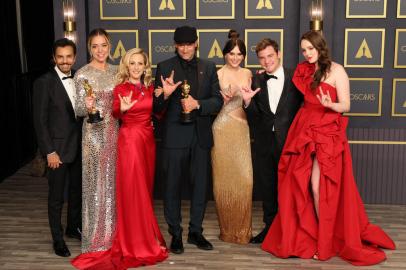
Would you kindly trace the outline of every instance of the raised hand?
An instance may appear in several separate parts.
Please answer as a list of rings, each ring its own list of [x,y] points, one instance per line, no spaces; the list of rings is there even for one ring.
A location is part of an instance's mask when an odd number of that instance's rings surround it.
[[[332,108],[333,104],[331,97],[328,90],[326,94],[325,95],[322,88],[320,85],[319,90],[320,94],[317,94],[316,96],[322,105],[327,108]]]
[[[163,88],[159,86],[158,88],[154,89],[154,93],[155,97],[159,97],[163,92]]]
[[[162,87],[164,95],[164,98],[167,99],[176,89],[182,82],[180,81],[176,83],[174,83],[174,71],[173,69],[169,77],[164,79],[162,75],[161,76]]]
[[[231,84],[230,84],[227,90],[220,90],[220,94],[222,95],[224,102],[224,103],[228,103],[231,99],[233,96],[233,94],[231,90]]]
[[[245,86],[246,87],[242,87],[240,91],[244,102],[245,106],[248,106],[250,103],[252,98],[262,89],[258,88],[254,89],[256,90],[252,90],[251,87]]]
[[[132,90],[128,96],[126,96],[122,97],[119,93],[118,96],[120,100],[120,111],[123,113],[130,109],[134,104],[138,102],[138,100],[131,101],[132,94]]]

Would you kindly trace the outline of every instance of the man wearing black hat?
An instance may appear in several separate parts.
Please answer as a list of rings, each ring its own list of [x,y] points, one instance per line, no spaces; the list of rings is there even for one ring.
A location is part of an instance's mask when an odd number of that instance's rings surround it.
[[[165,182],[164,214],[172,238],[170,249],[173,253],[180,254],[184,251],[182,239],[181,214],[181,178],[189,177],[192,186],[188,243],[195,244],[199,249],[210,250],[214,248],[202,235],[202,224],[205,212],[207,187],[210,171],[210,151],[213,144],[211,115],[217,113],[223,105],[223,101],[219,91],[219,84],[215,64],[209,61],[203,60],[196,57],[197,41],[197,35],[195,27],[183,26],[175,29],[174,37],[176,52],[176,56],[158,64],[156,74],[155,87],[164,89],[162,94],[154,100],[154,108],[155,112],[164,111],[162,143],[163,149],[163,170]],[[190,90],[189,95],[184,91]]]

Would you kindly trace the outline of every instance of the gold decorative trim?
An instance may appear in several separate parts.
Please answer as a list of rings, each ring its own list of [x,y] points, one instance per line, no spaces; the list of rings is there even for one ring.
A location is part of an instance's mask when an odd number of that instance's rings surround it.
[[[349,78],[350,82],[351,80],[358,81],[379,81],[379,95],[378,112],[374,113],[344,113],[344,115],[349,116],[381,116],[382,114],[382,93],[383,79],[381,78]]]
[[[229,16],[201,16],[200,13],[200,1],[198,0],[196,0],[196,18],[199,19],[235,19],[235,0],[231,0],[232,2],[232,14]]]
[[[398,62],[398,54],[399,46],[398,48],[399,42],[399,33],[401,32],[405,32],[406,34],[406,29],[396,29],[395,45],[395,49],[394,64],[394,68],[406,68],[406,64],[404,65],[399,65]],[[406,19],[406,16],[405,17]]]
[[[397,18],[406,18],[406,14],[400,14],[400,10],[401,2],[402,0],[398,0],[397,5]],[[404,1],[406,0],[403,0]]]
[[[376,145],[406,145],[406,141],[364,141],[348,140],[349,144],[359,144]]]
[[[384,66],[384,55],[385,35],[385,29],[383,28],[346,28],[345,31],[345,38],[344,59],[344,67],[359,68],[383,68]],[[381,38],[382,36],[381,43],[381,55],[380,64],[368,65],[351,65],[347,63],[347,59],[348,33],[351,32],[380,32],[382,33]]]
[[[138,20],[138,1],[136,0],[134,0],[134,12],[135,16],[133,17],[107,17],[103,15],[103,3],[102,5],[103,0],[100,0],[100,20]]]
[[[248,1],[250,0],[245,0],[245,19],[284,19],[284,0],[280,0],[281,7],[281,11],[280,15],[261,16],[250,16],[248,13]]]
[[[396,83],[399,82],[406,82],[406,79],[404,78],[395,78],[393,79],[392,94],[392,105],[391,116],[400,117],[406,117],[406,113],[401,113],[399,114],[395,113],[395,109],[396,93],[397,88],[396,87]]]
[[[217,32],[223,32],[227,34],[229,31],[229,29],[198,29],[197,32],[199,44],[197,51],[197,57],[200,57],[200,33]],[[223,65],[216,64],[216,67],[222,67]]]
[[[151,68],[156,68],[157,66],[157,64],[152,64],[152,33],[173,33],[175,32],[174,28],[173,30],[165,29],[167,30],[162,29],[158,30],[159,29],[150,30],[152,29],[148,30],[148,54],[149,60],[151,64]]]
[[[384,7],[383,14],[379,15],[350,15],[349,10],[349,1],[351,0],[347,0],[346,3],[346,18],[386,18],[387,2],[387,0],[384,0]]]
[[[150,5],[151,0],[148,0],[148,19],[151,20],[169,20],[182,19],[186,19],[186,0],[183,0],[183,7],[182,16],[177,16],[159,17],[155,17],[151,15],[151,3]]]

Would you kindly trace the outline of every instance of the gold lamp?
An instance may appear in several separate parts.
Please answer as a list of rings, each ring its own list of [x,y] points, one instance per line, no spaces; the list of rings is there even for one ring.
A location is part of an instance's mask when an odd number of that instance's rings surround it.
[[[76,35],[75,8],[73,2],[73,0],[64,0],[62,1],[63,7],[63,14],[64,20],[63,25],[64,33],[64,37],[76,42]]]
[[[310,30],[321,31],[323,30],[323,5],[322,0],[312,0],[311,4],[310,15]]]

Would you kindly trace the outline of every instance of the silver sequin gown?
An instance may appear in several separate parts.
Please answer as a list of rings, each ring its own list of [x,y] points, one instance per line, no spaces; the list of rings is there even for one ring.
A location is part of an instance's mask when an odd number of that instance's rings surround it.
[[[82,253],[106,250],[111,247],[115,225],[115,181],[116,151],[118,131],[118,121],[112,117],[113,89],[115,85],[115,75],[118,69],[110,64],[105,71],[99,70],[93,67],[88,64],[77,71],[74,79],[77,91],[77,100],[75,110],[77,116],[86,116],[83,123],[82,148]],[[96,98],[96,107],[100,112],[103,121],[95,124],[91,124],[87,123],[87,112],[85,104],[85,99],[86,93],[83,86],[83,81],[87,79],[92,88]]]

